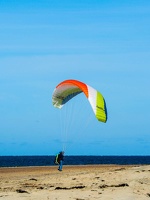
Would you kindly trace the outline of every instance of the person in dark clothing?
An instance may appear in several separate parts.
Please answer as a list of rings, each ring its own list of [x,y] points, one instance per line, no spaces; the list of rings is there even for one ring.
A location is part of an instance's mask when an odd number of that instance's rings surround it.
[[[58,160],[59,166],[58,170],[61,171],[62,171],[64,158],[64,151],[61,151],[58,156]]]

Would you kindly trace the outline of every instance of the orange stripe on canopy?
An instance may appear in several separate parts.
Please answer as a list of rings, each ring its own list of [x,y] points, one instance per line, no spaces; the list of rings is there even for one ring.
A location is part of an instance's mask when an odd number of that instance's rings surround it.
[[[55,87],[58,88],[58,87],[63,85],[64,84],[69,84],[74,85],[81,89],[83,91],[87,98],[88,98],[89,94],[88,96],[88,90],[87,85],[79,81],[75,80],[66,80],[62,82]]]

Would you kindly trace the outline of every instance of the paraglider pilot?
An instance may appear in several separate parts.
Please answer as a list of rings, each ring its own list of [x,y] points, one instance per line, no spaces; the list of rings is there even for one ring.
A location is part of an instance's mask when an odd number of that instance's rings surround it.
[[[61,151],[58,156],[58,160],[59,166],[58,170],[61,171],[62,171],[64,158],[64,151]]]

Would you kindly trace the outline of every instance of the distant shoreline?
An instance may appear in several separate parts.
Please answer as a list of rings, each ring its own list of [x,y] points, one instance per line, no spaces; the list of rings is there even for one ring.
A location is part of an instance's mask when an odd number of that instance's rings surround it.
[[[146,166],[150,166],[150,164],[132,164],[126,165],[128,164],[122,165],[123,164],[119,165],[121,164],[86,164],[84,165],[63,165],[63,168],[69,168],[67,169],[71,168],[70,169],[78,168],[82,169],[83,168],[87,169],[86,168],[100,168],[107,167],[105,168],[114,167],[124,167],[126,168],[131,167]],[[30,170],[35,169],[53,169],[58,168],[58,165],[50,165],[48,166],[21,166],[5,167],[0,167],[0,171],[1,173],[1,169],[7,169],[5,170],[9,169],[7,170],[11,169],[9,170],[14,169],[14,170],[16,169],[20,169],[20,171],[24,169],[30,169],[28,170],[32,169]]]

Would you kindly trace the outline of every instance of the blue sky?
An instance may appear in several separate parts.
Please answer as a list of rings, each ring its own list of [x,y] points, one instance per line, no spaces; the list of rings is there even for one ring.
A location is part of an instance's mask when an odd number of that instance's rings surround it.
[[[147,0],[137,1],[90,0],[66,0],[62,1],[46,0],[14,0],[1,0],[0,3],[0,155],[53,155],[59,151],[62,147],[61,136],[65,137],[61,127],[63,119],[66,127],[67,122],[71,126],[68,132],[68,140],[66,144],[66,155],[150,155],[150,93],[149,89],[150,83],[150,28],[149,24],[150,20],[150,2]],[[92,116],[92,120],[83,129],[87,116],[92,112],[83,95],[73,101],[76,105],[71,116],[75,115],[73,124],[68,120],[60,118],[61,111],[52,106],[52,94],[54,89],[57,84],[66,79],[76,79],[86,83],[100,91],[106,100],[108,112],[108,120],[106,124],[100,123]],[[87,107],[81,113],[79,105],[81,100]],[[83,119],[79,118],[80,114]]]

